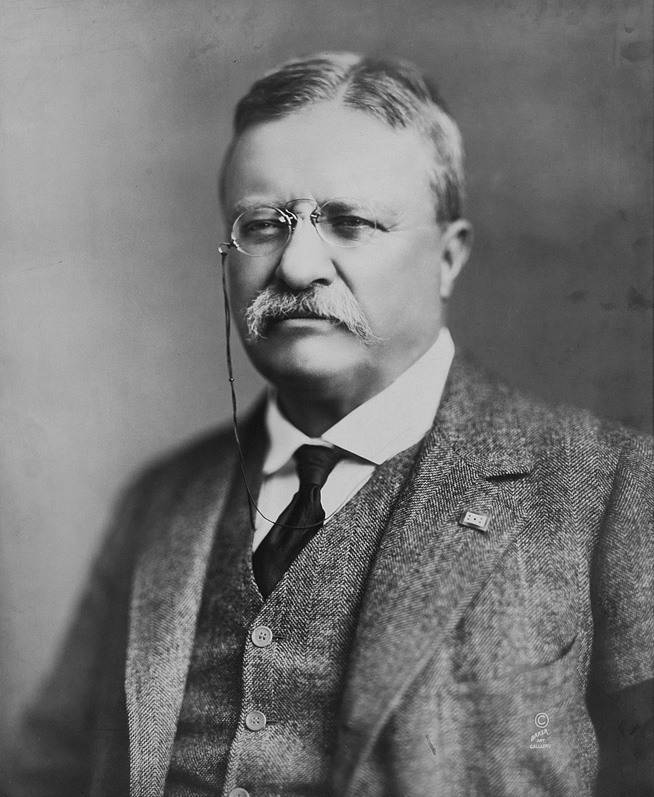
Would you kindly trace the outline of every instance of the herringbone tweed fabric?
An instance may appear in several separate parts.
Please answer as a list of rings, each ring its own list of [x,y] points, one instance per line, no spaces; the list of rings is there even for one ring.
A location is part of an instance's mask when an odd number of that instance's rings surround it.
[[[241,787],[260,797],[324,795],[332,771],[339,709],[345,670],[370,565],[394,503],[418,448],[414,447],[384,464],[353,500],[334,515],[303,550],[266,601],[261,599],[252,574],[252,533],[245,490],[239,479],[233,486],[218,529],[204,591],[190,667],[165,790],[166,797],[207,797]],[[263,625],[273,630],[273,643],[260,649],[251,642],[252,630]],[[263,711],[268,721],[264,730],[252,731],[244,723],[251,710]]]
[[[336,797],[543,796],[590,795],[601,762],[586,699],[636,684],[653,676],[654,607],[652,446],[649,439],[575,411],[545,408],[506,388],[457,355],[434,423],[391,504],[370,521],[385,526],[368,574],[341,687],[320,683],[316,692],[331,701],[340,690],[336,743],[324,792]],[[54,675],[38,701],[18,746],[22,758],[11,794],[156,797],[163,794],[187,682],[200,606],[214,539],[238,466],[229,431],[204,439],[155,467],[131,492],[99,558],[79,614]],[[319,670],[320,639],[312,639],[297,658],[304,640],[291,640],[295,668],[303,660],[312,679]],[[283,662],[267,671],[263,696],[256,695],[255,658],[242,669],[254,701],[273,696]],[[288,783],[301,782],[303,756],[280,758],[273,744],[274,758]],[[460,524],[465,509],[487,513],[491,520],[485,533]],[[228,759],[228,785],[246,774],[248,756]],[[260,411],[245,426],[248,451],[262,434]],[[253,759],[257,778],[273,764],[257,749]],[[283,703],[296,707],[291,687],[282,687]],[[335,572],[328,587],[336,599],[342,587]],[[248,755],[253,750],[236,733],[235,746]]]

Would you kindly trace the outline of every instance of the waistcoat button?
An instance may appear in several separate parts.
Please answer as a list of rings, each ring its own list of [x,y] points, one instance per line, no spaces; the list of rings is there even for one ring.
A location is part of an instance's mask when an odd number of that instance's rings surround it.
[[[239,787],[232,789],[229,793],[228,797],[250,797],[249,792],[242,788]]]
[[[254,645],[258,647],[266,647],[270,645],[273,639],[273,631],[268,627],[264,625],[256,627],[252,632],[251,638]]]
[[[257,731],[263,729],[266,724],[266,718],[264,713],[260,711],[251,711],[246,715],[245,722],[247,728],[253,731]]]

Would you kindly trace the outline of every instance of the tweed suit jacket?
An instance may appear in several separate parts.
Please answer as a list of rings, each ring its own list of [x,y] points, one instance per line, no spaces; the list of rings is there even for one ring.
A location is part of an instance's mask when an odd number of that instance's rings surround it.
[[[332,779],[325,796],[420,797],[427,795],[591,795],[601,766],[602,716],[593,706],[652,677],[654,608],[652,447],[648,439],[578,412],[545,408],[512,391],[457,354],[434,422],[400,491],[372,567],[347,672]],[[30,716],[20,746],[22,761],[11,794],[155,797],[162,794],[183,695],[205,574],[214,535],[238,462],[229,431],[219,431],[153,467],[128,493],[101,553],[59,663]],[[254,446],[263,430],[260,410],[247,421],[244,436]],[[461,516],[468,510],[490,517],[485,532],[466,525]],[[633,739],[615,755],[636,755]],[[623,773],[626,758],[608,760]]]

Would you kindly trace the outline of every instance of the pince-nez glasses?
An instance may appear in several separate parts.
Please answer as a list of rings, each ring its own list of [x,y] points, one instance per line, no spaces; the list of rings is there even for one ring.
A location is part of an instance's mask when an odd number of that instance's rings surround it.
[[[302,198],[291,200],[282,207],[260,206],[246,210],[237,217],[233,224],[229,243],[224,243],[220,249],[225,253],[232,247],[249,256],[256,257],[268,256],[283,250],[290,240],[300,220],[307,217],[307,208],[301,212],[297,205],[310,205],[308,217],[320,236],[325,242],[341,248],[353,248],[367,243],[377,228],[376,218],[371,208],[357,198],[342,197],[329,200],[320,205],[313,199]]]

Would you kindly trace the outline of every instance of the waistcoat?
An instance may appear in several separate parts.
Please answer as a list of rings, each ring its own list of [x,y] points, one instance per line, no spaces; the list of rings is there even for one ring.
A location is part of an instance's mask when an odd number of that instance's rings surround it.
[[[165,797],[200,797],[235,794],[254,797],[310,797],[327,794],[346,667],[368,574],[378,545],[417,450],[416,445],[380,466],[365,486],[326,523],[299,555],[265,602],[262,598],[251,573],[252,530],[245,491],[237,478],[218,527],[197,624],[196,636],[165,789]]]

